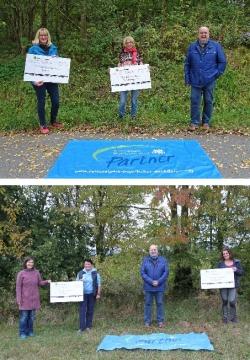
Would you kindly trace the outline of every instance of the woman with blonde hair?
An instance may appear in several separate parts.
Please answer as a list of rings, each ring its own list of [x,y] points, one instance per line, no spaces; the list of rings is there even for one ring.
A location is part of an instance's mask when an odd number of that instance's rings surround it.
[[[123,39],[123,46],[121,51],[119,55],[119,61],[118,66],[122,66],[139,65],[143,64],[142,62],[142,58],[137,48],[136,48],[134,39],[130,36],[128,36]],[[121,91],[120,93],[119,114],[119,118],[121,119],[125,116],[126,110],[126,105],[128,93],[128,91]],[[139,90],[131,90],[131,118],[135,118],[137,113],[137,99],[139,94]]]
[[[58,84],[54,83],[39,81],[31,83],[36,93],[37,99],[37,108],[40,126],[40,132],[43,134],[48,134],[49,130],[46,124],[45,113],[45,108],[46,90],[50,96],[51,102],[51,107],[50,122],[52,127],[58,128],[64,126],[57,121],[57,117],[59,106],[59,95]],[[33,41],[33,46],[29,49],[28,54],[48,56],[58,56],[58,52],[57,48],[51,41],[51,37],[49,31],[45,28],[40,28],[37,32],[34,40]]]

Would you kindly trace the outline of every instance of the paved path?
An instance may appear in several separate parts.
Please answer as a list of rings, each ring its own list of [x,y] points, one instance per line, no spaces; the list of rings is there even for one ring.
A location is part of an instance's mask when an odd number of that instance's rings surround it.
[[[117,138],[129,139],[134,138],[138,139],[143,138],[143,135],[126,136],[111,131],[107,134],[103,133],[94,133],[93,130],[85,131],[70,131],[52,132],[48,135],[44,135],[29,133],[20,133],[12,135],[0,135],[0,179],[17,178],[44,178],[47,172],[62,149],[67,142],[72,139],[96,138],[100,139]],[[224,178],[246,178],[250,179],[250,136],[242,135],[233,135],[229,134],[223,135],[211,134],[192,134],[183,132],[176,135],[167,135],[163,138],[176,139],[176,138],[185,139],[197,139],[210,156],[218,167]],[[150,136],[146,136],[151,139],[155,139],[157,137]]]

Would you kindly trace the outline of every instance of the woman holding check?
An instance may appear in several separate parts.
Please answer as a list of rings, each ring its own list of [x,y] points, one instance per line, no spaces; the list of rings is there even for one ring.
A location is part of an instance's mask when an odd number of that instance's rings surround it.
[[[40,132],[43,134],[48,134],[49,130],[46,124],[45,113],[45,108],[46,90],[50,96],[51,102],[51,107],[50,122],[52,127],[58,128],[64,126],[56,120],[58,112],[59,106],[59,95],[58,84],[54,83],[39,81],[31,83],[36,93],[37,99],[37,108],[40,126]],[[57,48],[51,41],[51,37],[48,30],[45,28],[40,28],[37,32],[35,38],[33,42],[33,46],[29,49],[28,54],[48,56],[58,56]]]
[[[220,293],[222,302],[222,306],[223,322],[228,323],[229,321],[233,322],[237,322],[236,306],[237,296],[237,288],[239,288],[240,282],[240,278],[243,274],[243,270],[241,264],[239,260],[234,258],[232,253],[229,248],[224,248],[221,253],[221,260],[217,267],[220,268],[230,268],[234,271],[235,288],[226,288],[220,289]]]
[[[133,38],[129,36],[124,38],[123,43],[123,47],[119,55],[119,61],[118,66],[143,65],[141,56],[139,52],[135,46],[135,42]],[[121,91],[120,93],[119,116],[120,119],[124,118],[126,110],[126,105],[128,93],[128,91]],[[131,90],[131,118],[135,118],[137,113],[137,99],[139,94],[139,90]]]
[[[84,300],[79,303],[79,308],[80,326],[78,332],[80,335],[84,330],[89,331],[92,327],[93,320],[94,314],[94,309],[96,300],[100,299],[101,293],[101,280],[100,275],[94,267],[93,261],[90,259],[86,259],[83,264],[83,268],[78,272],[76,280],[78,281],[82,281],[83,283]]]

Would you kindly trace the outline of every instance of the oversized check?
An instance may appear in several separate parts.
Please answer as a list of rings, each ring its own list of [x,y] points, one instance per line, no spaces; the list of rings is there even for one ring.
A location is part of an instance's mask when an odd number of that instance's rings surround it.
[[[111,92],[117,92],[130,90],[145,89],[151,88],[151,82],[149,64],[145,64],[143,65],[134,65],[111,68],[110,69]]]
[[[233,269],[229,268],[223,268],[219,269],[214,269],[200,270],[201,282],[201,288],[203,289],[207,289],[228,288],[234,288],[235,286]]]
[[[51,282],[50,285],[50,301],[51,303],[62,302],[78,302],[83,301],[84,296],[83,295],[83,282],[81,281],[71,281],[67,282]]]
[[[26,60],[24,74],[24,81],[39,81],[57,83],[68,83],[69,81],[70,63],[71,59],[67,58],[38,55],[28,54],[26,56]]]

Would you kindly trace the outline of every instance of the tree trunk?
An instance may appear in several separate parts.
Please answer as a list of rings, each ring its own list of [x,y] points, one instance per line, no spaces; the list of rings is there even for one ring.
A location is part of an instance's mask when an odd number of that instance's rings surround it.
[[[27,36],[29,41],[33,40],[34,35],[33,32],[33,26],[35,15],[35,7],[33,3],[32,6],[30,6],[28,13],[28,21]]]
[[[86,0],[83,0],[82,3],[81,11],[80,24],[80,34],[83,44],[84,48],[85,47],[87,46],[87,5]]]
[[[163,35],[163,34],[167,29],[167,22],[168,8],[168,4],[167,0],[162,0],[162,22],[161,31],[161,35]]]
[[[41,0],[41,27],[43,27],[47,28],[47,24],[48,10],[48,0]]]
[[[11,3],[11,12],[10,21],[12,28],[10,35],[12,40],[17,43],[18,49],[21,53],[22,47],[21,47],[22,27],[22,23],[21,4],[17,2],[15,1]]]

